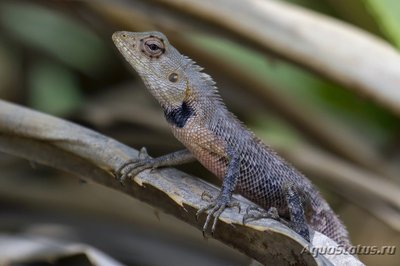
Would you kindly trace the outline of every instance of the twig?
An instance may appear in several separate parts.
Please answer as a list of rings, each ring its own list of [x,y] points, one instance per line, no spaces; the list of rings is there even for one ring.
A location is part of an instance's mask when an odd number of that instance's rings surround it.
[[[217,195],[217,189],[212,185],[174,169],[165,169],[152,172],[144,171],[123,187],[111,174],[126,160],[130,158],[137,158],[138,152],[114,140],[90,130],[69,122],[44,114],[11,104],[0,100],[0,150],[25,158],[34,162],[45,164],[74,174],[86,179],[112,188],[144,201],[200,229],[204,220],[204,215],[197,221],[195,217],[195,212],[206,203],[200,198],[203,190],[212,195]],[[213,237],[224,243],[234,247],[251,257],[263,263],[274,264],[288,263],[306,265],[325,265],[330,263],[322,256],[314,257],[307,253],[301,253],[302,249],[308,246],[307,242],[291,230],[278,222],[267,219],[242,225],[242,219],[244,210],[249,206],[249,202],[240,198],[242,213],[238,214],[236,210],[226,210],[219,221],[217,230]],[[312,242],[315,246],[333,245],[330,239],[315,231]],[[348,259],[352,256],[341,255],[332,259]]]

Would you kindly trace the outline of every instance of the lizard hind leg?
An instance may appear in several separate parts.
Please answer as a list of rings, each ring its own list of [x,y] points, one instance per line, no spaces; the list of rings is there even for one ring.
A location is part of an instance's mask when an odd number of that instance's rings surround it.
[[[290,182],[284,185],[284,194],[285,198],[288,208],[290,220],[288,221],[284,219],[279,216],[278,211],[275,207],[270,207],[267,211],[256,206],[250,206],[246,209],[246,213],[243,217],[243,224],[250,221],[267,218],[276,220],[282,223],[290,228],[310,243],[310,238],[309,227],[306,219],[305,212],[300,194],[293,183]]]
[[[293,183],[289,182],[284,185],[284,188],[287,205],[289,210],[290,220],[289,226],[297,233],[303,237],[306,241],[310,242],[310,235],[309,228],[305,214],[305,210],[301,196],[297,188]]]

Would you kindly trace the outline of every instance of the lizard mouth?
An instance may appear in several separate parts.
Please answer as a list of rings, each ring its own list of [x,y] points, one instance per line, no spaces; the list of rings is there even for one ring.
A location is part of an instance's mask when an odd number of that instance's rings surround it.
[[[128,40],[123,40],[127,38],[127,35],[123,32],[116,32],[112,35],[112,39],[114,43],[118,49],[124,56],[128,53],[131,54],[131,53],[127,47],[128,46],[127,41]]]
[[[136,39],[133,37],[127,32],[121,31],[117,31],[119,32],[116,32],[112,35],[112,39],[115,45],[126,60],[134,69],[139,72],[143,66],[144,67],[145,67],[144,62],[141,61],[137,53],[135,53],[136,45],[137,47]]]
[[[126,39],[127,38],[127,34],[125,32],[121,31],[116,31],[118,32],[114,32],[112,36],[112,39],[116,46],[119,48],[124,45],[123,44],[122,39]]]

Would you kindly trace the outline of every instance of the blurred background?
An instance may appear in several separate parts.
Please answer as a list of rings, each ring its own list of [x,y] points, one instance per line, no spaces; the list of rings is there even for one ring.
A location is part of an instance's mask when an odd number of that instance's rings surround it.
[[[2,0],[0,4],[0,98],[84,125],[138,149],[145,146],[153,157],[182,148],[168,129],[160,107],[146,90],[141,80],[128,66],[111,41],[111,34],[118,30],[140,31],[157,30],[164,32],[174,46],[197,62],[213,77],[227,106],[261,138],[312,179],[347,226],[354,245],[397,246],[395,255],[360,255],[360,259],[368,265],[397,265],[400,260],[400,166],[400,117],[384,104],[378,103],[364,93],[330,80],[291,60],[262,49],[247,37],[228,30],[202,13],[197,13],[190,4],[173,5],[168,1],[123,0],[107,1],[36,1]],[[5,154],[0,154],[0,264],[12,253],[21,260],[13,265],[91,265],[85,254],[89,247],[102,252],[115,260],[128,265],[203,265],[249,265],[251,260],[238,252],[211,239],[204,240],[200,231],[143,203],[99,185],[82,183],[77,177]],[[400,50],[400,2],[395,0],[281,0],[287,3],[320,13],[360,28],[384,40]],[[180,169],[217,184],[217,179],[195,162]],[[239,14],[241,10],[226,0],[226,8]],[[47,245],[58,246],[57,250],[46,249]],[[67,248],[78,242],[81,246]],[[269,25],[256,25],[261,28]]]

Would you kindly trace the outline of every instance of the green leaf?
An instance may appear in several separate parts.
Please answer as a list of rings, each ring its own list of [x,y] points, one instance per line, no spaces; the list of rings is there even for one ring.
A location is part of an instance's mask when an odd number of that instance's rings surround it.
[[[375,19],[381,30],[387,38],[399,48],[400,48],[400,1],[396,0],[363,0],[368,10]]]
[[[361,28],[381,37],[385,38],[384,34],[381,31],[375,20],[368,10],[363,0],[350,0],[352,1],[344,0],[322,0],[330,5],[337,13],[339,18],[344,20]]]

